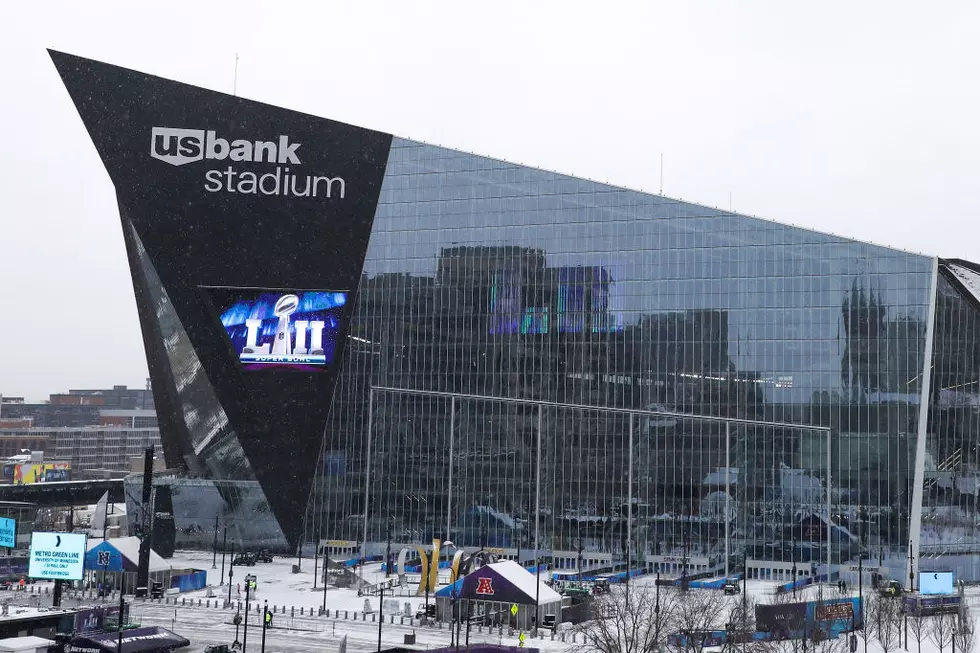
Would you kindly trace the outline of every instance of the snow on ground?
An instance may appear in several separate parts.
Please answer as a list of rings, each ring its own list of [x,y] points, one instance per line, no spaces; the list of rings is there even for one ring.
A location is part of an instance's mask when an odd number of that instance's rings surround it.
[[[235,566],[232,582],[232,600],[238,601],[238,583],[244,584],[245,574],[255,574],[259,590],[253,598],[260,604],[267,600],[270,605],[295,608],[298,617],[300,608],[315,615],[323,603],[323,588],[319,581],[314,591],[314,560],[302,559],[300,573],[291,573],[297,558],[276,557],[273,563],[258,563],[253,567]],[[276,617],[281,629],[270,636],[268,651],[334,651],[345,634],[349,637],[348,650],[352,653],[364,653],[375,650],[377,645],[377,626],[374,621],[344,620],[342,612],[339,619],[316,617],[312,620],[297,620],[299,630],[291,630],[286,616]],[[235,635],[229,611],[183,606],[138,602],[133,607],[144,624],[174,625],[178,632],[186,632],[198,644],[227,642]],[[180,550],[170,562],[174,568],[194,568],[206,571],[215,599],[228,599],[227,576],[230,558],[225,561],[225,585],[221,586],[221,557],[217,559],[216,569],[212,569],[212,553]],[[447,628],[401,625],[397,624],[384,626],[383,638],[386,646],[401,645],[405,633],[416,632],[417,647],[425,649],[448,645],[449,633]],[[327,587],[327,609],[354,612],[363,610],[365,598],[369,599],[374,610],[378,609],[378,597],[358,597],[356,590]],[[744,586],[747,594],[759,603],[771,603],[778,583],[772,581],[750,580]],[[971,607],[978,639],[974,651],[980,651],[980,587],[968,587],[965,591],[967,604]],[[470,640],[517,645],[517,635],[479,633],[474,628]],[[545,638],[528,644],[548,652],[566,651],[574,645]],[[424,599],[415,595],[416,584],[395,592],[400,604],[407,602],[415,609]],[[370,584],[385,579],[379,563],[372,563],[357,571]],[[932,641],[923,640],[920,653],[950,653],[948,642],[942,651]],[[815,600],[819,594],[816,586],[797,591],[796,600]],[[182,593],[180,598],[206,601],[208,590]],[[28,605],[30,597],[17,593],[0,593],[17,603]],[[867,644],[867,653],[885,653],[873,638]],[[827,599],[839,596],[836,587],[824,586],[823,594]],[[655,579],[651,576],[642,576],[632,582],[649,585]],[[919,646],[912,635],[908,650],[919,653]],[[849,587],[848,595],[857,596],[857,587]],[[864,653],[864,643],[859,633],[859,652]],[[891,646],[888,653],[903,648]],[[714,592],[721,596],[717,590],[691,590]],[[447,581],[445,571],[439,576]],[[244,590],[240,598],[244,604]]]

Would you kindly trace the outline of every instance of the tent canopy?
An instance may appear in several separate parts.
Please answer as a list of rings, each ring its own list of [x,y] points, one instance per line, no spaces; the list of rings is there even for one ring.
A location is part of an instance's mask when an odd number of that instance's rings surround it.
[[[466,599],[492,601],[534,606],[537,597],[542,605],[561,601],[560,595],[514,561],[506,560],[481,567],[463,578],[460,597]]]
[[[137,653],[151,651],[169,650],[190,646],[189,640],[162,627],[143,627],[124,631],[122,641],[122,650],[128,653]],[[77,647],[109,652],[117,650],[118,633],[89,634],[74,638],[71,643],[71,647]]]
[[[94,571],[123,572],[134,572],[138,570],[140,538],[133,536],[120,538],[113,538],[106,540],[97,540],[89,539],[85,559],[85,568]],[[149,569],[151,573],[170,570],[170,565],[155,552],[151,550],[150,554]]]

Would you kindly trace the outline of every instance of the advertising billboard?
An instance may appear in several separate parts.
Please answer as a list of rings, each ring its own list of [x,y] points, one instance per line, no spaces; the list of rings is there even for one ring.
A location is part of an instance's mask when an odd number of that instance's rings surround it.
[[[952,594],[954,591],[954,579],[953,572],[924,572],[920,572],[919,588],[920,594]]]
[[[0,518],[0,547],[15,548],[16,546],[16,520],[9,518]]]
[[[83,576],[87,537],[83,534],[63,533],[33,532],[31,539],[28,574],[30,578],[56,580],[81,580]]]
[[[320,371],[333,361],[338,344],[343,308],[347,303],[347,292],[282,290],[239,288],[208,288],[208,293],[220,314],[220,319],[239,361],[246,370],[288,369],[308,371]]]
[[[25,463],[13,465],[13,483],[17,485],[64,481],[70,480],[70,462],[50,462],[46,463]]]

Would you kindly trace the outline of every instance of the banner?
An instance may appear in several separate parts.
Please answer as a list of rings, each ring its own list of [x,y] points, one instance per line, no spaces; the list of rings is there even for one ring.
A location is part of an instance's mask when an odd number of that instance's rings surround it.
[[[13,472],[13,483],[19,485],[49,482],[70,481],[71,462],[51,462],[49,463],[26,463],[14,465]]]

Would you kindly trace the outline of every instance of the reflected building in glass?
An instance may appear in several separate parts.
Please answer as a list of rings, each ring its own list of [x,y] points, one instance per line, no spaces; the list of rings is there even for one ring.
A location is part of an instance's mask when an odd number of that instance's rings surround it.
[[[980,578],[978,415],[980,386],[974,265],[933,258],[397,138],[391,147],[342,371],[332,401],[306,537],[373,553],[443,537],[467,548],[491,547],[510,557],[550,556],[561,566],[580,557],[593,566],[635,565],[676,573],[718,571],[764,560],[804,568],[855,563],[862,551],[867,564],[907,581],[910,550],[918,550],[923,569],[954,567],[962,578]]]

